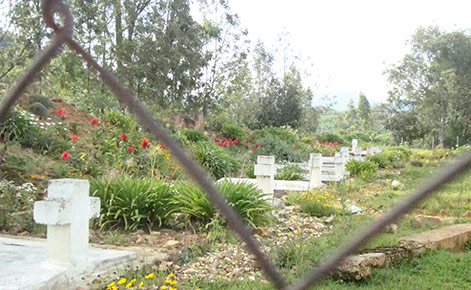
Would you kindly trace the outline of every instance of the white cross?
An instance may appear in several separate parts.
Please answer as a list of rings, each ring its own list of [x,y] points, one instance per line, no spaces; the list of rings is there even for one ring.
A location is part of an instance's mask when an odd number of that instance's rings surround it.
[[[86,269],[88,264],[89,219],[98,217],[100,209],[100,199],[96,197],[89,197],[89,183],[87,180],[75,179],[58,179],[49,181],[48,190],[48,196],[46,200],[40,201],[34,203],[34,219],[38,224],[47,224],[47,245],[49,261],[53,263],[57,263],[69,265],[73,271],[82,271]]]

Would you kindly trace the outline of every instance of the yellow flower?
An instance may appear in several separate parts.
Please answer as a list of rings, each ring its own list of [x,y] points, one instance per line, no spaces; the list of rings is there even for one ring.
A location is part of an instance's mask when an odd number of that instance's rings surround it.
[[[151,273],[145,276],[146,279],[150,279],[154,278],[154,273]]]
[[[163,285],[159,288],[163,289],[167,289],[167,286],[165,285]]]
[[[299,248],[302,246],[298,244],[297,243],[296,247]]]
[[[133,283],[131,282],[130,282],[124,287],[126,288],[130,288],[131,287]]]
[[[139,287],[143,286],[144,282],[142,280],[139,284]]]
[[[118,282],[119,285],[123,284],[127,281],[126,278],[121,278]]]
[[[132,283],[133,283],[137,280],[135,279],[133,279],[129,282]]]
[[[174,277],[175,274],[173,272],[167,276],[169,277],[167,278],[171,278]]]

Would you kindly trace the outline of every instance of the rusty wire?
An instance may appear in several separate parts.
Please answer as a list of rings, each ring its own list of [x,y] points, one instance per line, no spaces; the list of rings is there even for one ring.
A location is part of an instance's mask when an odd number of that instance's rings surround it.
[[[224,216],[230,228],[237,233],[246,244],[247,248],[256,258],[261,268],[277,289],[290,289],[301,290],[317,284],[347,256],[351,254],[375,235],[381,232],[385,225],[392,223],[409,211],[443,185],[465,172],[471,165],[471,154],[468,154],[455,163],[449,165],[434,176],[413,195],[404,200],[382,218],[377,220],[321,264],[303,279],[293,285],[288,287],[285,279],[275,268],[252,235],[251,231],[215,188],[204,170],[192,160],[178,144],[138,101],[128,89],[121,85],[113,75],[102,67],[76,42],[72,39],[73,25],[73,19],[68,6],[61,0],[43,0],[43,16],[48,27],[54,29],[55,35],[50,45],[35,57],[14,86],[7,94],[0,107],[0,123],[4,121],[7,112],[24,92],[27,86],[48,62],[60,52],[61,47],[65,43],[86,61],[92,67],[99,72],[101,78],[117,97],[121,104],[126,105],[130,112],[136,116],[143,126],[166,146],[170,149],[176,159],[180,162],[187,172],[201,187],[206,193],[208,198]],[[64,23],[62,27],[55,23],[53,16],[56,10],[62,18]]]

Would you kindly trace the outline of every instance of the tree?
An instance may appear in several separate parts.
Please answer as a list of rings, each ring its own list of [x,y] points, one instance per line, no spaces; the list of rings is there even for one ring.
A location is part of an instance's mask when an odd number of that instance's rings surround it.
[[[364,129],[368,129],[370,126],[370,115],[371,109],[368,100],[363,92],[360,92],[358,106],[356,112],[357,110],[357,115],[360,120],[361,124],[362,125]]]
[[[358,127],[359,123],[359,120],[357,111],[355,107],[354,106],[353,99],[350,99],[347,105],[348,108],[346,112],[345,113],[345,119],[347,128],[354,128]]]
[[[406,109],[418,115],[414,119],[431,134],[438,134],[441,145],[454,144],[454,138],[446,139],[447,133],[454,128],[461,128],[461,136],[469,138],[471,126],[471,67],[471,38],[469,34],[461,31],[445,32],[436,27],[419,28],[411,39],[412,48],[411,52],[405,55],[401,63],[387,70],[388,78],[393,87],[389,99],[391,104],[407,104]],[[397,109],[398,114],[405,114],[402,109]]]

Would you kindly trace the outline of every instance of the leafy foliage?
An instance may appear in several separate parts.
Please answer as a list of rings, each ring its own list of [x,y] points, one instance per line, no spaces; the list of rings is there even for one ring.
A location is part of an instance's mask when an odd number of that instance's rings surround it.
[[[174,197],[168,185],[163,182],[147,178],[130,178],[121,176],[108,181],[104,179],[91,179],[90,190],[93,196],[99,197],[101,201],[101,214],[98,222],[101,228],[111,229],[116,228],[120,228],[132,231],[141,228],[145,228],[150,229],[154,226],[161,226],[165,224],[170,215],[174,211],[173,202]]]
[[[377,164],[367,160],[363,161],[351,160],[347,162],[345,166],[348,172],[350,172],[351,176],[356,177],[366,177],[377,171],[378,167],[378,165]]]
[[[198,130],[194,129],[183,129],[181,132],[185,137],[188,141],[193,142],[207,141],[208,139],[208,137],[204,135],[204,133]]]
[[[228,180],[225,180],[216,184],[216,187],[226,199],[229,205],[233,207],[240,217],[248,224],[252,226],[256,226],[271,222],[273,218],[271,215],[272,207],[269,200],[265,199],[266,196],[254,185],[242,182],[234,183]],[[210,222],[215,216],[216,211],[207,198],[205,193],[196,185],[188,182],[182,182],[175,185],[176,196],[175,203],[179,210],[188,215],[204,223]]]
[[[304,170],[300,167],[296,165],[288,165],[278,170],[275,176],[275,179],[280,180],[304,180],[305,170]]]
[[[191,148],[193,155],[200,165],[204,167],[209,173],[211,175],[217,179],[227,176],[229,176],[234,173],[240,168],[240,164],[236,158],[222,148],[212,143],[201,141],[194,144]]]
[[[241,140],[245,140],[247,135],[246,134],[242,128],[230,123],[226,122],[222,124],[221,131],[223,133],[224,137],[233,139],[234,140],[236,139]]]

